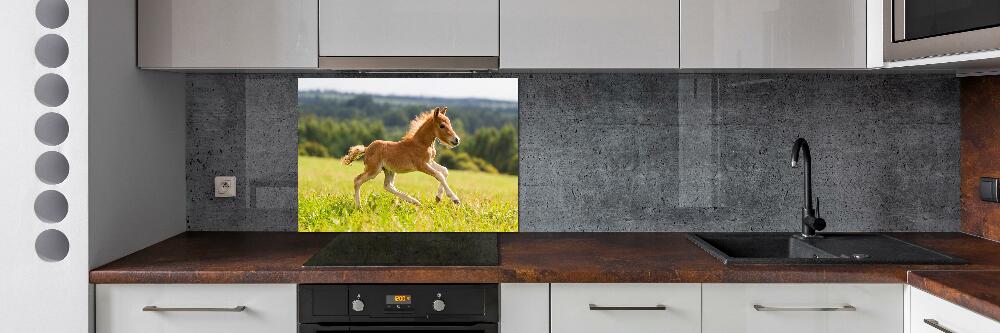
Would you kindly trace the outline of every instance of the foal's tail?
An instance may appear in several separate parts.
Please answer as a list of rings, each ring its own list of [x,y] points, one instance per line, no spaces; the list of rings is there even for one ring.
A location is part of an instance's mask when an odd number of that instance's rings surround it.
[[[364,154],[366,147],[361,145],[357,145],[350,148],[347,154],[342,159],[342,163],[345,165],[350,165],[354,161],[359,159]]]

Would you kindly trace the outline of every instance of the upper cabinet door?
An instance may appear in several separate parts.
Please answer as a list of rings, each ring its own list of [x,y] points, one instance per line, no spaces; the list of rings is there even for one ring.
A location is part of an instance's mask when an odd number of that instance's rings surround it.
[[[798,0],[794,1],[776,0],[681,0],[681,68],[866,68],[867,27],[866,22],[866,0]],[[876,35],[881,39],[880,30]]]
[[[679,22],[679,0],[503,0],[501,4],[501,68],[518,69],[548,68],[553,69],[657,69],[678,68]]]
[[[317,0],[138,0],[138,66],[144,68],[190,69],[207,68],[316,68],[318,63],[317,54]]]
[[[327,57],[497,57],[499,53],[499,0],[320,0],[320,31],[319,36],[320,56]]]

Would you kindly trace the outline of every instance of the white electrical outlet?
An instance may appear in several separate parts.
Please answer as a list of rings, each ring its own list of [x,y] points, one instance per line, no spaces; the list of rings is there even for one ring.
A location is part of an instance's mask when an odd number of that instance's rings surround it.
[[[236,197],[236,177],[232,176],[219,176],[215,178],[215,197]]]

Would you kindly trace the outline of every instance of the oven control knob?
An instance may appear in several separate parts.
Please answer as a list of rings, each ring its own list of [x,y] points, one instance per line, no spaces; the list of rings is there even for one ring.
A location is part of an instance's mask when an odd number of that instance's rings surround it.
[[[363,301],[359,299],[355,299],[357,300],[352,301],[351,306],[354,311],[359,312],[363,311],[365,305]]]
[[[434,300],[432,306],[435,311],[439,312],[444,310],[446,306],[444,301],[439,299],[438,300]]]

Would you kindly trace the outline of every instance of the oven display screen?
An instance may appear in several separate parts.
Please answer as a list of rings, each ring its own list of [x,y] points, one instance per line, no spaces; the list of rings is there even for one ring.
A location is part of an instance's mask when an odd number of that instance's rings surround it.
[[[408,305],[412,304],[412,299],[411,295],[386,295],[386,305]]]

